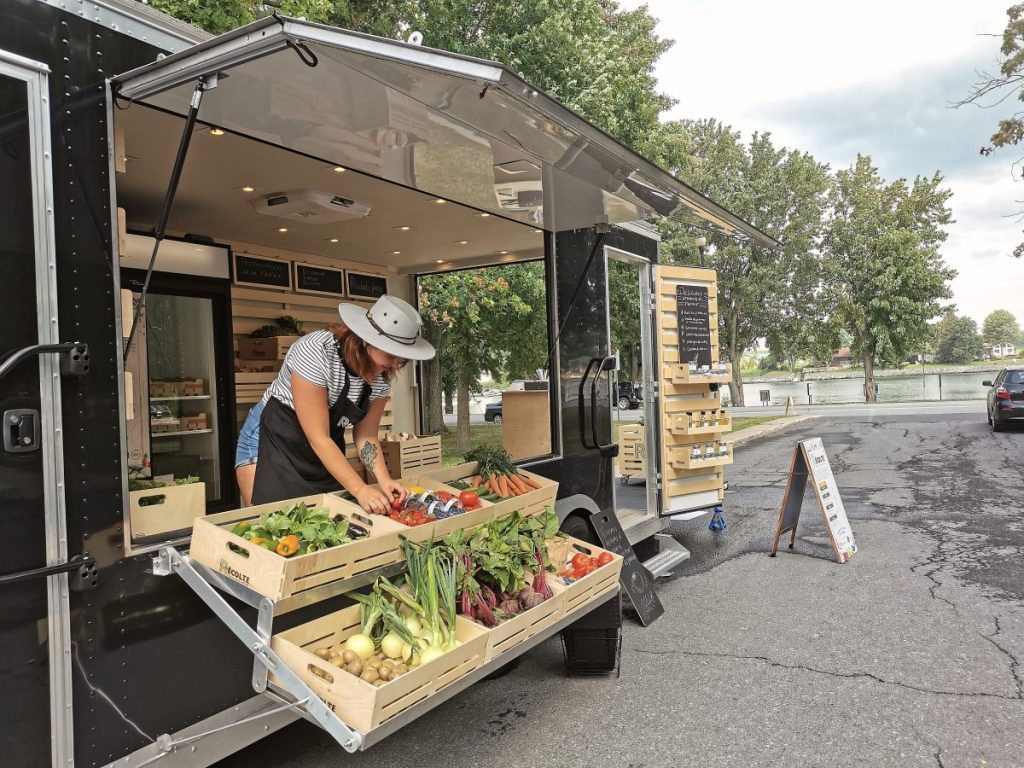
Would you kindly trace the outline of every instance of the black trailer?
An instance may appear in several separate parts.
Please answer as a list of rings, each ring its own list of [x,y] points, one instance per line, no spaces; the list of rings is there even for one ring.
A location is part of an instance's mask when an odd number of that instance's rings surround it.
[[[0,27],[0,155],[5,203],[0,210],[0,269],[5,321],[0,329],[0,412],[3,418],[0,483],[5,535],[0,551],[0,680],[7,693],[0,708],[0,751],[5,766],[205,766],[295,719],[295,709],[254,691],[253,657],[182,579],[160,575],[169,551],[188,550],[187,531],[144,528],[129,504],[128,470],[140,445],[166,463],[193,461],[205,475],[209,510],[239,506],[230,475],[231,449],[248,386],[231,363],[231,342],[285,310],[314,324],[328,319],[339,296],[368,299],[381,287],[413,299],[417,277],[432,272],[531,259],[544,265],[550,334],[549,441],[529,468],[561,483],[558,510],[566,528],[586,536],[590,513],[615,511],[631,543],[650,542],[672,516],[701,514],[721,501],[725,446],[707,442],[726,428],[715,384],[724,374],[717,356],[714,275],[710,270],[658,268],[658,236],[649,222],[686,206],[709,227],[773,247],[777,244],[494,63],[275,16],[215,38],[127,0],[1,0]],[[613,376],[606,284],[608,259],[634,264],[642,300],[644,413],[649,466],[645,495],[627,509],[614,483]],[[142,284],[175,312],[169,325],[150,324],[148,345],[171,342],[201,305],[214,359],[200,394],[151,397],[145,372],[146,326],[124,354]],[[189,400],[204,429],[158,434],[149,416],[166,415],[158,400]],[[412,374],[396,386],[394,426],[415,431],[420,408]],[[680,329],[693,306],[708,332],[688,347]],[[656,574],[686,555],[668,548],[649,563]],[[171,180],[183,134],[190,139],[176,191]],[[274,627],[298,625],[318,606],[298,607]],[[228,603],[250,627],[261,621],[257,608]],[[287,218],[269,208],[283,194],[295,203]],[[177,197],[169,220],[163,206],[170,187]],[[167,227],[155,266],[148,259]]]

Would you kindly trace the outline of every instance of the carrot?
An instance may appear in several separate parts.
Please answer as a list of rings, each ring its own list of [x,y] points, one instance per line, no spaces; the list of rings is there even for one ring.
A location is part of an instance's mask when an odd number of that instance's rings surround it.
[[[539,483],[531,478],[524,475],[519,475],[522,482],[532,489],[540,489],[541,487]]]
[[[476,475],[468,480],[468,483],[471,488],[475,488],[480,486],[481,482],[481,475]]]
[[[509,480],[510,486],[515,488],[520,495],[529,492],[530,489],[519,475],[510,476]]]
[[[500,496],[500,490],[497,482],[494,476],[492,476],[487,479],[486,484],[489,490],[495,494]]]
[[[497,480],[500,492],[500,496],[505,497],[510,496],[507,477],[504,475],[498,475]]]

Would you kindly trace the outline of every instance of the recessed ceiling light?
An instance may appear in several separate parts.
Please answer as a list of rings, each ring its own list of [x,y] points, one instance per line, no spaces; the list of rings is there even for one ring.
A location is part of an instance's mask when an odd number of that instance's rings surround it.
[[[338,243],[340,239],[336,238],[330,238],[329,242],[334,243]]]
[[[221,136],[225,134],[225,132],[223,129],[212,127],[209,131],[210,135],[217,136]]]
[[[478,217],[485,218],[489,217],[492,215],[490,213],[482,212],[477,214]]]
[[[400,225],[402,226],[398,226],[394,227],[394,229],[402,231],[408,231],[412,230],[412,227],[407,225]]]
[[[339,166],[336,166],[331,169],[336,173],[344,173],[347,169],[343,167]]]
[[[447,263],[447,261],[442,259],[439,259],[434,261],[438,264],[443,264]]]
[[[446,204],[447,200],[439,198],[432,201],[435,203],[441,205]]]
[[[466,240],[460,240],[455,242],[460,245],[465,245],[470,243],[470,241]]]
[[[252,192],[254,191],[254,187],[250,186],[244,186],[241,188],[243,192]]]
[[[392,255],[400,255],[402,252],[399,250],[394,250],[396,251],[392,251]]]
[[[278,230],[278,232],[284,233],[288,231],[288,228],[286,227],[279,227]]]

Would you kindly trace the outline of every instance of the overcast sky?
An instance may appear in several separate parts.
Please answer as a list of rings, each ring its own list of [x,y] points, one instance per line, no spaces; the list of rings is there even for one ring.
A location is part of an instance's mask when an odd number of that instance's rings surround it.
[[[1024,324],[1024,262],[1008,255],[1024,237],[1015,213],[1024,209],[1024,185],[1011,179],[1010,164],[1019,153],[1010,148],[979,156],[998,119],[1013,112],[1015,101],[990,109],[948,106],[968,94],[979,70],[998,71],[997,55],[1009,0],[862,0],[856,3],[798,0],[765,3],[761,0],[619,0],[623,8],[632,9],[644,4],[659,22],[658,35],[676,41],[657,69],[660,89],[678,101],[666,118],[717,118],[748,136],[754,131],[771,131],[776,144],[805,151],[836,169],[852,166],[858,152],[870,155],[886,180],[941,172],[953,194],[951,204],[955,220],[943,249],[945,260],[960,273],[952,284],[957,309],[980,323],[992,309],[1007,308]]]

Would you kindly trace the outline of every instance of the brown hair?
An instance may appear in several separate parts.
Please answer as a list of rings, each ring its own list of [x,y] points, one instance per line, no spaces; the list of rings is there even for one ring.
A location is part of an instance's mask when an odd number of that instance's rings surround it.
[[[327,325],[326,330],[332,332],[338,342],[339,352],[347,369],[353,372],[370,385],[374,381],[373,373],[376,366],[369,354],[369,349],[371,345],[342,324]],[[393,374],[390,370],[386,370],[382,374],[384,380],[390,383]],[[399,367],[404,367],[407,361],[403,360]]]

